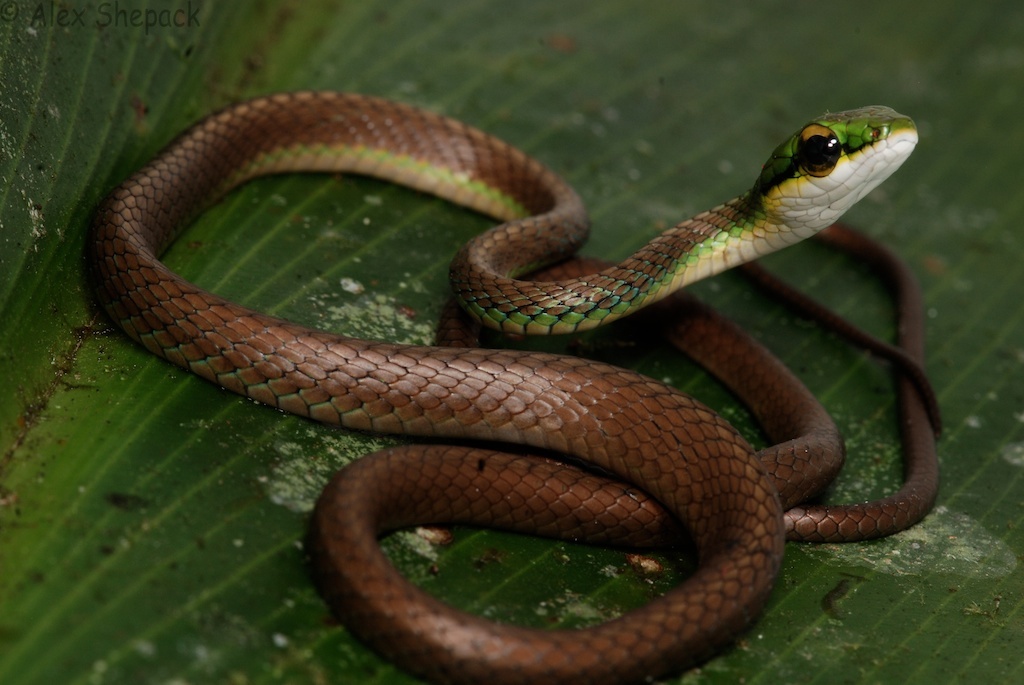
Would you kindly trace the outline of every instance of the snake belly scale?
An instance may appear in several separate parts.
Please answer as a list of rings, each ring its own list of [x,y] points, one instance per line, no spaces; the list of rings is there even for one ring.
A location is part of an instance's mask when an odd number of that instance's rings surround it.
[[[342,172],[376,176],[442,197],[505,222],[471,241],[452,262],[452,286],[462,307],[488,327],[515,333],[559,333],[594,327],[653,303],[680,287],[817,232],[897,168],[917,141],[912,121],[882,107],[823,116],[776,149],[751,192],[676,226],[615,267],[586,277],[543,283],[517,280],[518,275],[571,256],[587,236],[588,222],[578,195],[553,172],[518,150],[465,124],[413,107],[362,95],[305,92],[270,96],[230,107],[201,121],[111,193],[98,210],[89,252],[99,299],[114,321],[150,351],[227,389],[286,411],[347,428],[403,435],[498,441],[558,452],[590,463],[647,492],[678,519],[697,544],[701,566],[684,584],[635,612],[590,629],[547,633],[491,624],[445,608],[428,597],[415,607],[383,580],[395,571],[386,566],[362,569],[367,586],[355,590],[341,574],[350,553],[371,551],[378,528],[406,525],[427,516],[456,521],[479,516],[428,494],[476,487],[452,462],[469,458],[477,473],[506,468],[496,456],[428,449],[364,461],[366,469],[402,468],[390,481],[405,507],[376,506],[354,477],[331,482],[346,489],[346,506],[322,500],[315,517],[312,542],[319,585],[330,605],[368,643],[406,668],[437,682],[633,682],[678,670],[720,648],[760,613],[779,567],[785,533],[780,495],[748,443],[725,421],[692,397],[637,373],[582,359],[525,351],[412,346],[366,341],[307,328],[230,302],[180,278],[159,261],[159,254],[196,215],[236,186],[257,175],[301,171]],[[361,520],[351,523],[347,508],[359,509]]]

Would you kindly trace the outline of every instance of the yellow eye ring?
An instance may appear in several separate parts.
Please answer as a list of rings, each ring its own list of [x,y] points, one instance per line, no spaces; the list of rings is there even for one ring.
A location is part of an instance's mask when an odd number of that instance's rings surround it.
[[[801,169],[810,175],[817,177],[828,176],[835,167],[843,153],[842,145],[837,136],[832,130],[819,124],[809,124],[801,132],[798,140],[796,154],[796,162]]]

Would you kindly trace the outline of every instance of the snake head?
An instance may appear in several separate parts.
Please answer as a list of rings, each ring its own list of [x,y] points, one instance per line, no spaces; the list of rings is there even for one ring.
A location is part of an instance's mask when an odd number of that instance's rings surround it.
[[[917,130],[911,119],[885,106],[871,106],[842,112],[826,114],[807,124],[772,152],[750,194],[771,223],[805,237],[832,224],[848,209],[898,169],[914,149],[918,140]]]

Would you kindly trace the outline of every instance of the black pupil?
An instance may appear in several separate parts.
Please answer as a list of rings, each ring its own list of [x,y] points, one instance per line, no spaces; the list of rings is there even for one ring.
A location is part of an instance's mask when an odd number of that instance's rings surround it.
[[[803,156],[808,166],[813,169],[826,169],[835,165],[841,154],[842,150],[838,138],[834,136],[813,135],[805,140],[802,147]]]

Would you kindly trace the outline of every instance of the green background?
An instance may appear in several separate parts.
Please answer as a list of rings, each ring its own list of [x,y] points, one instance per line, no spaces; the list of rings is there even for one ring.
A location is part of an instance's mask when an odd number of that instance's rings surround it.
[[[982,3],[867,0],[858,3],[562,2],[191,2],[199,25],[148,28],[109,14],[112,4],[0,2],[0,424],[0,683],[413,682],[333,625],[307,578],[300,544],[311,500],[334,467],[387,442],[322,427],[244,401],[146,354],[113,327],[92,301],[83,256],[91,212],[103,195],[192,121],[239,98],[286,89],[324,88],[380,94],[458,117],[514,143],[563,173],[586,199],[596,225],[588,254],[622,258],[662,227],[744,191],[775,144],[817,113],[869,104],[887,104],[917,119],[922,141],[905,168],[851,213],[850,221],[896,245],[921,278],[928,304],[929,366],[948,425],[939,445],[944,481],[937,508],[920,526],[893,539],[841,546],[788,545],[783,571],[766,613],[736,646],[671,683],[1021,682],[1024,678],[1024,582],[1021,574],[1024,448],[1024,268],[1024,172],[1018,156],[1024,147],[1024,10],[1016,0]],[[167,255],[171,266],[207,288],[265,310],[354,335],[425,343],[445,293],[446,265],[456,247],[488,221],[407,191],[360,179],[296,176],[253,182],[210,211]],[[488,616],[544,626],[583,624],[616,614],[674,583],[691,561],[658,555],[665,571],[647,575],[631,568],[624,553],[461,529],[450,547],[431,547],[410,533],[391,537],[386,545],[405,573],[448,601]],[[724,275],[695,290],[753,331],[793,366],[832,411],[848,439],[850,463],[830,500],[876,497],[899,486],[891,378],[886,369]],[[883,290],[865,270],[814,245],[800,245],[767,260],[772,268],[878,334],[892,336],[891,312]],[[750,419],[725,392],[657,341],[638,339],[628,325],[574,342],[577,351],[661,377],[710,402],[756,440]],[[124,2],[120,9],[186,9],[190,3]]]

